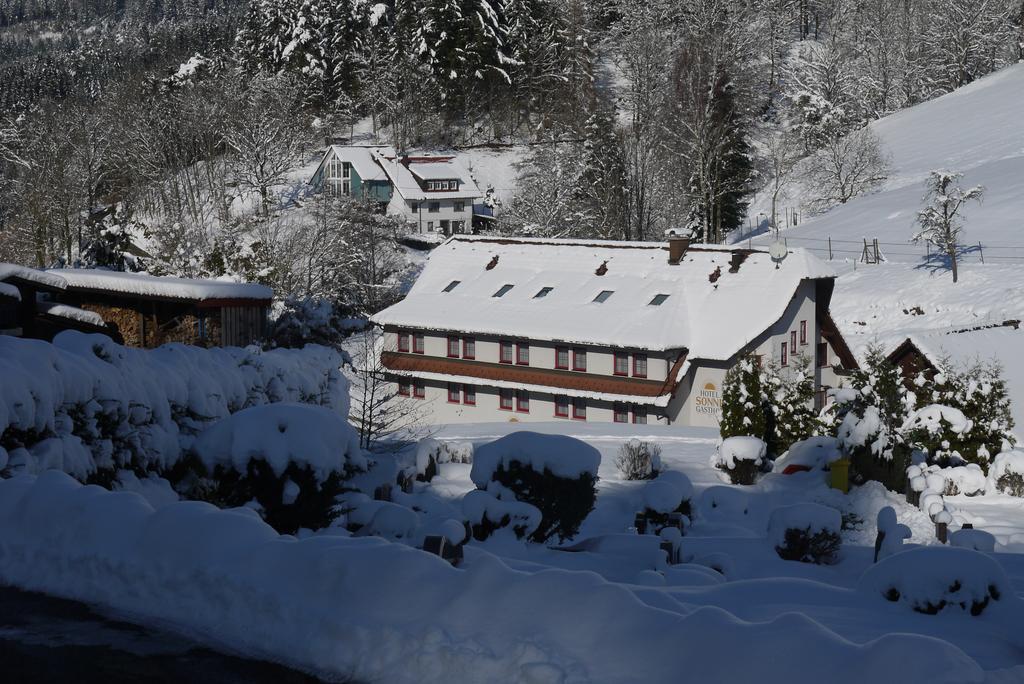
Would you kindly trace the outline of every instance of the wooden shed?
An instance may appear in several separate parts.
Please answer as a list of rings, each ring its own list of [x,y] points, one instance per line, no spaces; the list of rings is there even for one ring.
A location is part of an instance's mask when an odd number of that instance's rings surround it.
[[[60,332],[71,329],[83,332],[106,334],[118,342],[122,341],[116,330],[111,328],[96,314],[56,302],[56,298],[66,290],[66,280],[49,272],[13,264],[0,263],[0,334],[51,341]]]
[[[147,274],[116,272],[93,269],[62,269],[47,272],[62,277],[68,286],[55,296],[58,302],[98,314],[106,324],[114,328],[128,346],[151,348],[172,342],[208,347],[215,346],[245,346],[259,341],[266,333],[268,311],[272,297],[272,289],[256,284],[152,276]]]

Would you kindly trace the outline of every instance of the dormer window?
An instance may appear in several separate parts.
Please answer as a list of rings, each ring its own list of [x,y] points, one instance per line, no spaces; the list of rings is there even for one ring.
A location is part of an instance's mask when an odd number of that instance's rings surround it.
[[[535,299],[544,298],[553,291],[553,287],[543,287],[532,297]]]
[[[660,306],[669,298],[669,294],[656,294],[649,303],[650,306]]]
[[[461,281],[457,280],[452,280],[443,290],[444,293],[448,293],[455,289],[459,285]]]
[[[505,284],[495,292],[491,297],[498,298],[503,297],[506,293],[510,291],[514,286],[513,284]]]
[[[603,303],[609,299],[615,291],[604,290],[599,293],[593,300],[594,303]]]

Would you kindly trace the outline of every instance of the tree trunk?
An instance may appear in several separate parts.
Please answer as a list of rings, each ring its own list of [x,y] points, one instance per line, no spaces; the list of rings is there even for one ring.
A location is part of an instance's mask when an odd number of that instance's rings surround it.
[[[957,257],[955,247],[949,251],[949,255],[951,260],[952,274],[954,283],[957,283],[958,279],[958,270]]]

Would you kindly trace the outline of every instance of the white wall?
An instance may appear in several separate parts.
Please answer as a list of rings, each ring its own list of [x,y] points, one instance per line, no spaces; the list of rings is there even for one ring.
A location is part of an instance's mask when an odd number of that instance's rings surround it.
[[[388,213],[403,216],[409,222],[414,224],[416,232],[423,233],[442,233],[440,221],[445,220],[450,222],[463,221],[463,232],[467,233],[471,232],[473,213],[473,199],[456,200],[448,199],[408,202],[395,191],[388,206]],[[437,212],[429,212],[429,207],[432,202],[436,202],[440,205]],[[462,211],[456,211],[455,205],[460,202],[464,205]],[[432,222],[432,231],[428,228]],[[412,208],[416,204],[416,211]]]

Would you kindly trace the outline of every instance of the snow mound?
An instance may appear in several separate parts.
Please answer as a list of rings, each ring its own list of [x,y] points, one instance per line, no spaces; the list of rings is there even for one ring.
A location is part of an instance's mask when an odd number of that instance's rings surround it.
[[[485,521],[495,528],[508,528],[515,532],[517,537],[522,537],[533,533],[542,523],[542,512],[533,505],[515,500],[514,497],[499,498],[493,491],[481,490],[472,490],[462,498],[462,511],[468,521],[473,525],[483,525]]]
[[[670,484],[675,487],[679,495],[681,501],[689,501],[693,499],[694,495],[694,490],[693,485],[689,477],[680,471],[674,470],[662,470],[656,479],[656,481]]]
[[[520,430],[477,448],[475,455],[470,479],[479,487],[485,487],[499,467],[507,470],[513,462],[518,462],[540,473],[547,470],[559,478],[576,479],[587,473],[596,477],[601,459],[600,452],[583,441],[563,435],[549,435]]]
[[[229,467],[240,473],[247,473],[250,460],[265,460],[277,476],[281,477],[290,464],[310,468],[321,484],[332,473],[366,469],[367,462],[359,447],[358,436],[350,424],[337,413],[319,406],[291,403],[276,403],[248,408],[231,415],[208,428],[196,438],[193,449],[209,470],[217,466]]]
[[[954,547],[971,549],[977,551],[987,553],[993,553],[995,549],[996,537],[990,533],[983,530],[975,529],[960,529],[950,534],[950,545]]]
[[[474,450],[472,442],[446,442],[431,438],[424,438],[418,442],[416,452],[416,469],[418,473],[424,473],[432,457],[436,464],[451,463],[472,463]]]
[[[817,436],[793,444],[785,455],[775,461],[773,471],[780,472],[789,466],[804,466],[812,470],[824,469],[828,465],[842,457],[842,452],[838,438]]]
[[[1011,586],[1002,568],[993,558],[971,549],[933,546],[915,548],[889,556],[866,570],[858,582],[858,590],[890,601],[905,603],[918,612],[933,614],[945,611],[958,612],[963,611],[978,616],[993,602],[1015,604],[1010,609],[1019,610],[1018,601],[1011,593]]]
[[[756,465],[760,465],[766,455],[766,445],[760,438],[749,436],[737,436],[724,439],[711,459],[711,466],[726,469],[733,469],[737,462],[744,461],[752,462]]]
[[[254,515],[197,502],[174,503],[156,511],[137,494],[83,486],[59,472],[0,480],[0,582],[76,600],[209,638],[227,647],[346,680],[412,683],[521,681],[606,684],[635,681],[676,682],[682,673],[695,681],[828,681],[837,684],[884,681],[980,683],[985,676],[979,665],[952,644],[933,638],[894,633],[860,645],[840,637],[806,616],[791,613],[767,622],[748,623],[717,607],[675,611],[646,605],[632,589],[608,582],[595,573],[552,570],[530,573],[514,571],[489,553],[478,554],[466,569],[457,569],[438,557],[381,539],[323,535],[300,539],[279,535]],[[778,657],[796,642],[802,646],[799,659]],[[735,644],[743,644],[743,657],[735,657]]]

